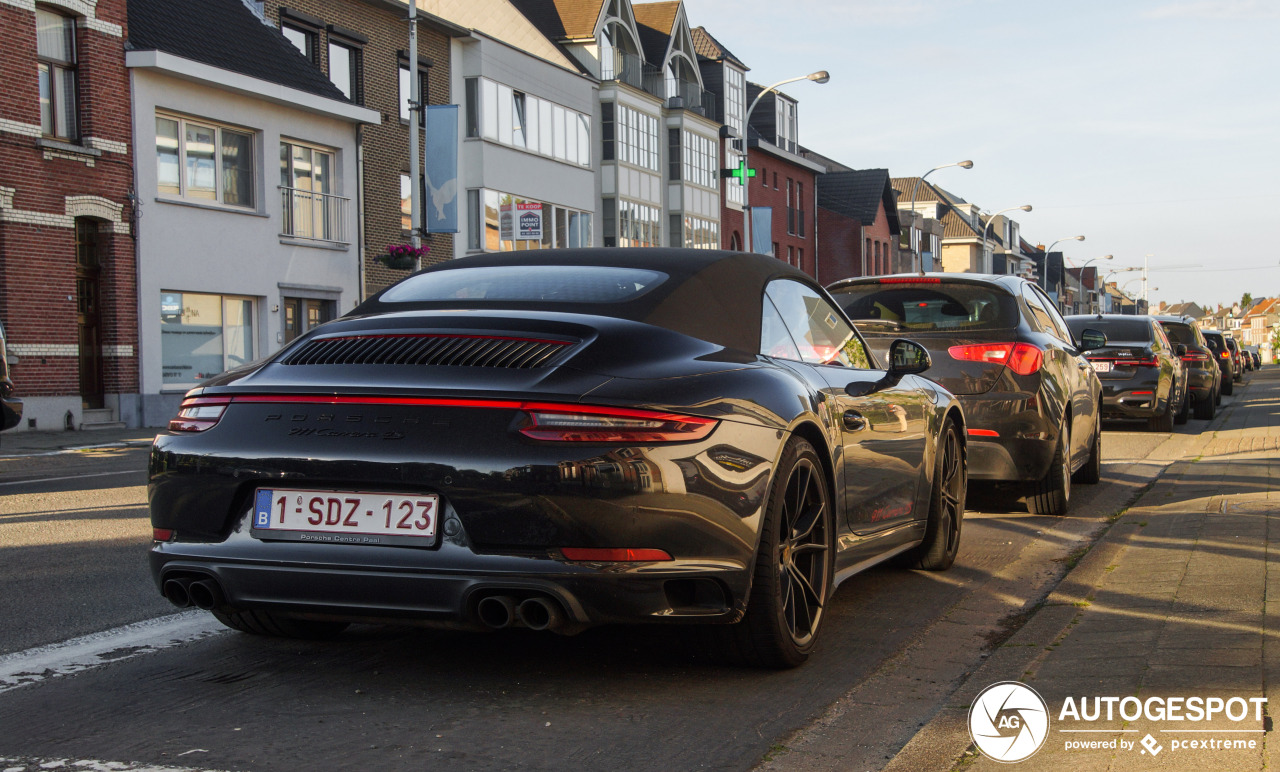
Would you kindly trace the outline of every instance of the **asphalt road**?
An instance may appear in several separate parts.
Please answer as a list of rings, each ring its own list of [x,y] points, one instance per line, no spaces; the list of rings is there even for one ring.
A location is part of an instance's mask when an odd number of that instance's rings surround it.
[[[818,651],[806,666],[790,672],[765,672],[724,667],[709,661],[680,629],[667,628],[601,628],[570,638],[520,631],[483,635],[365,626],[323,643],[271,640],[226,631],[158,650],[130,647],[99,657],[113,662],[64,677],[0,691],[0,759],[7,768],[36,769],[40,759],[90,759],[224,770],[368,769],[626,769],[633,770],[786,768],[776,756],[833,714],[864,716],[868,736],[850,737],[845,769],[876,768],[905,743],[948,693],[947,684],[971,667],[1060,579],[1076,551],[1171,461],[1199,447],[1205,422],[1194,421],[1168,436],[1112,425],[1104,435],[1103,484],[1075,487],[1071,512],[1064,518],[1037,517],[981,491],[972,491],[959,558],[951,571],[941,574],[878,568],[849,580],[836,591]],[[150,581],[145,559],[150,533],[145,506],[145,449],[114,449],[0,462],[0,581],[0,656],[172,613]]]

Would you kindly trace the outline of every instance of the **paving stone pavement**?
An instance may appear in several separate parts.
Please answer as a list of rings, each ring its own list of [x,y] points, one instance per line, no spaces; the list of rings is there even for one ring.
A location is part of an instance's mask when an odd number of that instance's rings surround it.
[[[887,770],[1175,770],[1260,770],[1280,766],[1280,738],[1272,733],[1272,718],[1280,709],[1280,462],[1280,367],[1257,371],[1197,455],[1176,462],[1132,508],[1120,516],[1025,625],[972,674],[930,723],[886,766]],[[976,752],[969,735],[971,704],[986,687],[1002,681],[1018,681],[1037,691],[1047,705],[1048,727],[1042,730],[1032,710],[1027,722],[1004,720],[1005,745],[1020,732],[1046,740],[1035,755],[1014,764],[1001,763]],[[1194,720],[1204,707],[1216,709],[1211,720]],[[1065,710],[1069,697],[1080,716]]]

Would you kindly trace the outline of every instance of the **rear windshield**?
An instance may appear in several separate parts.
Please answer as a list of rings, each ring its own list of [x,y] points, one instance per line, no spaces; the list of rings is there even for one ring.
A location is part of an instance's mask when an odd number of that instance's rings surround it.
[[[966,330],[1005,329],[1018,326],[1018,313],[1016,299],[1000,289],[970,284],[938,285],[886,285],[877,283],[854,285],[832,291],[833,296],[859,328],[873,333],[881,326],[893,330]]]
[[[411,277],[386,291],[378,300],[387,303],[449,301],[459,300],[609,304],[625,302],[638,298],[663,283],[669,277],[665,273],[650,270],[599,266],[530,266],[517,270],[507,267],[478,267],[431,271]]]
[[[1179,343],[1190,346],[1193,345],[1201,345],[1197,339],[1193,330],[1189,325],[1173,322],[1161,322],[1168,338],[1175,344]]]
[[[1204,333],[1204,336],[1210,348],[1214,349],[1216,351],[1220,351],[1225,348],[1224,337],[1219,333]]]
[[[1139,341],[1148,342],[1152,340],[1153,330],[1149,321],[1129,319],[1124,320],[1112,319],[1105,319],[1099,320],[1094,317],[1069,317],[1066,321],[1071,332],[1075,338],[1079,339],[1083,330],[1088,329],[1098,330],[1105,334],[1109,341]]]

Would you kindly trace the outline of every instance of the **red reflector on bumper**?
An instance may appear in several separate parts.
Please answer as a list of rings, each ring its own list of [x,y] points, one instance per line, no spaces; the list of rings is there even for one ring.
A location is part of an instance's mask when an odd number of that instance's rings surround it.
[[[640,562],[671,561],[672,557],[667,552],[657,549],[637,549],[621,548],[617,549],[573,548],[566,547],[560,550],[567,560],[589,562]]]
[[[967,430],[969,435],[973,436],[994,437],[998,437],[999,433],[993,430],[979,429],[971,429],[973,428]]]
[[[172,529],[153,528],[153,540],[162,542],[169,541],[173,538],[174,533]]]

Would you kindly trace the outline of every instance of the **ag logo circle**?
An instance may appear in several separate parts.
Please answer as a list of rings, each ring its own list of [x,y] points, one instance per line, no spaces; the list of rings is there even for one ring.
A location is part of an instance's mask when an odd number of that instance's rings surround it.
[[[1022,683],[1010,681],[993,684],[982,691],[971,705],[968,721],[970,735],[977,748],[987,757],[999,762],[1019,762],[1032,756],[1042,747],[1048,737],[1049,715],[1047,705],[1037,692]]]

